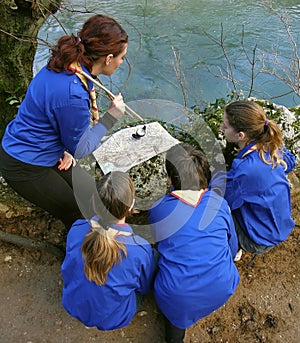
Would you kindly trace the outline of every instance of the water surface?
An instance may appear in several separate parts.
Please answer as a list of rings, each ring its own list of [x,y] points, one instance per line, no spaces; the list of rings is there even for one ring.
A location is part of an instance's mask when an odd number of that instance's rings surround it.
[[[273,57],[273,52],[277,51],[284,68],[289,69],[290,41],[280,17],[288,18],[291,32],[296,44],[300,47],[300,1],[254,1],[245,0],[239,1],[205,0],[156,0],[149,1],[127,0],[103,1],[89,0],[87,7],[92,12],[105,14],[113,17],[119,21],[129,34],[128,62],[133,66],[128,80],[129,69],[124,63],[110,80],[103,78],[105,83],[112,81],[113,91],[117,91],[116,85],[125,87],[122,91],[126,101],[151,98],[167,100],[182,104],[186,101],[188,105],[202,105],[221,97],[226,97],[232,89],[232,83],[212,74],[226,74],[226,61],[221,47],[212,40],[220,41],[222,25],[225,39],[224,45],[232,66],[239,90],[243,90],[246,95],[251,79],[251,66],[241,48],[242,31],[244,30],[244,48],[251,60],[254,46],[257,46],[257,61],[263,52],[266,57]],[[271,99],[278,104],[290,106],[300,103],[299,97],[292,95],[274,98],[290,90],[285,84],[260,71],[261,65],[257,62],[255,72],[255,96]],[[56,16],[69,33],[77,33],[83,23],[91,14],[77,12],[83,9],[84,1],[71,1],[73,12],[62,10]],[[64,32],[55,18],[50,18],[40,31],[39,37],[54,43]],[[37,53],[34,66],[35,71],[45,64],[49,56],[49,49],[40,44]],[[175,71],[177,65],[181,73],[181,80],[186,93],[184,98],[178,77]],[[180,62],[175,63],[174,51]],[[273,10],[266,4],[272,4]]]

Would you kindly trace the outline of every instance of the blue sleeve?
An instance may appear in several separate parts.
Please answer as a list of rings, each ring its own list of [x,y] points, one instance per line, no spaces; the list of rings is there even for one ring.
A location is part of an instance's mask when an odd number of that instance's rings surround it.
[[[242,206],[243,200],[241,195],[241,191],[240,182],[243,178],[239,178],[236,174],[234,169],[227,172],[221,171],[216,173],[212,178],[209,184],[209,189],[213,190],[219,195],[224,197],[228,203],[229,207],[234,210]]]
[[[99,123],[95,125],[91,128],[89,128],[85,131],[78,144],[75,154],[75,158],[81,158],[91,153],[97,149],[100,144],[102,138],[108,130],[112,128],[117,121],[118,120],[107,112],[99,119]]]
[[[283,158],[287,165],[287,169],[285,171],[286,175],[287,174],[293,170],[296,164],[296,158],[294,154],[290,151],[288,149],[284,148],[284,154]]]
[[[101,141],[101,140],[107,131],[107,129],[103,124],[99,123],[95,125],[95,126],[87,128],[86,130],[83,134],[77,146],[76,150],[73,154],[75,158],[81,158],[90,154],[97,149]]]
[[[151,236],[154,241],[157,242],[160,240],[159,233],[157,230],[155,223],[161,219],[161,217],[159,220],[158,212],[160,208],[158,204],[158,202],[155,202],[149,210],[148,213],[148,220],[149,218]]]
[[[226,182],[227,176],[225,171],[219,171],[213,175],[209,183],[208,187],[210,190],[214,190],[215,192],[221,196],[223,196],[226,188]]]
[[[242,193],[243,187],[243,182],[246,181],[247,183],[246,178],[242,177],[244,176],[235,175],[234,177],[229,174],[231,173],[227,173],[226,188],[224,197],[228,203],[229,207],[233,210],[240,208],[243,205],[244,201]]]
[[[138,293],[145,294],[149,293],[153,287],[154,278],[154,274],[156,269],[156,264],[154,258],[153,250],[150,245],[149,247],[145,247],[147,250],[147,256],[144,262],[141,266],[140,283],[140,287],[136,290]]]
[[[235,257],[238,250],[238,240],[236,232],[234,223],[231,214],[230,216],[228,228],[228,242],[231,252],[233,258]],[[229,210],[230,212],[230,209]]]

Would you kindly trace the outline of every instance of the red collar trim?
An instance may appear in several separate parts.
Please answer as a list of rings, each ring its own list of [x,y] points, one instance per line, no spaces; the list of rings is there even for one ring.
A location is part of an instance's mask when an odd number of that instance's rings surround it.
[[[188,205],[195,207],[199,204],[205,192],[207,192],[208,189],[201,189],[200,191],[186,190],[179,190],[171,192],[170,194]]]

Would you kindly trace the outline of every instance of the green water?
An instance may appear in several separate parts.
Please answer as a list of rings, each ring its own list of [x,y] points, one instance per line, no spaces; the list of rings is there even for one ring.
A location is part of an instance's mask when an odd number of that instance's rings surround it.
[[[119,21],[129,34],[130,41],[128,52],[129,63],[133,65],[128,79],[129,68],[124,63],[109,81],[104,78],[104,82],[112,81],[113,85],[125,86],[122,92],[127,102],[140,99],[161,99],[183,104],[185,99],[188,105],[202,105],[217,98],[224,97],[232,90],[232,83],[213,75],[226,74],[226,62],[221,47],[210,38],[220,40],[222,24],[226,51],[229,58],[236,82],[241,84],[236,86],[247,94],[251,79],[251,66],[241,48],[242,31],[244,27],[244,46],[249,58],[252,58],[253,47],[257,44],[256,59],[261,59],[262,54],[273,59],[273,51],[279,52],[279,60],[268,67],[271,68],[281,62],[283,68],[289,71],[289,62],[292,51],[290,41],[279,15],[288,18],[292,36],[296,44],[300,47],[300,1],[253,1],[189,0],[185,1],[171,0],[143,1],[103,1],[89,0],[87,5],[89,10],[95,13],[102,13],[113,17]],[[262,67],[257,61],[255,71],[254,95],[269,99],[279,104],[290,106],[300,103],[300,99],[295,94],[277,98],[280,94],[288,92],[289,88],[283,83],[260,71]],[[77,33],[83,23],[91,14],[78,13],[78,9],[83,9],[83,1],[71,1],[74,12],[61,10],[57,16],[69,33]],[[54,43],[64,33],[58,22],[53,17],[41,28],[39,36]],[[49,56],[49,50],[40,44],[37,52],[34,69],[37,70],[46,63]],[[181,81],[183,82],[186,96],[184,96],[174,69],[175,60],[174,51],[180,60]],[[266,3],[272,4],[273,10]],[[117,91],[117,87],[113,86],[113,90]]]

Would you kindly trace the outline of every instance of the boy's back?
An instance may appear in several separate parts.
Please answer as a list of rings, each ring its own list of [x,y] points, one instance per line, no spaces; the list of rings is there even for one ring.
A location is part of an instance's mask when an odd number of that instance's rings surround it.
[[[149,214],[150,221],[157,239],[160,256],[158,264],[159,268],[154,287],[155,297],[159,307],[173,325],[180,328],[186,328],[192,325],[201,318],[208,315],[225,303],[234,291],[239,281],[239,275],[233,259],[237,251],[237,240],[231,215],[226,201],[212,191],[204,191],[199,202],[195,207],[187,203],[185,195],[190,191],[181,191],[182,198],[175,196],[171,193],[165,196],[154,204]]]

